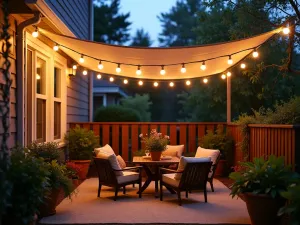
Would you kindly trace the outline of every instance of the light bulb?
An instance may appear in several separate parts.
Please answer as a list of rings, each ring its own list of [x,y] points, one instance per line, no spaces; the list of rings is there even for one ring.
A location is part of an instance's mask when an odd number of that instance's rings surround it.
[[[286,28],[283,28],[282,32],[287,35],[288,33],[289,35],[290,31],[289,27],[284,27]]]
[[[126,84],[128,84],[128,80],[126,79],[124,79],[123,83]]]
[[[140,66],[138,66],[138,68],[136,72],[137,75],[141,75],[142,73],[141,68],[140,70]]]
[[[206,68],[205,61],[203,61],[203,62],[200,68],[202,68],[200,69],[204,71]]]
[[[141,87],[143,85],[143,81],[140,80],[138,83]]]
[[[243,63],[240,65],[242,69],[245,69],[246,68],[246,64],[244,63]]]
[[[119,63],[116,69],[116,72],[119,73],[121,72],[120,64]]]
[[[185,73],[186,71],[185,65],[183,64],[182,63],[181,73]]]
[[[257,58],[259,54],[258,53],[256,49],[255,49],[252,54],[254,58]]]
[[[231,77],[231,72],[227,72],[227,77]]]
[[[83,75],[86,76],[88,72],[86,71],[88,70],[83,70]]]
[[[98,65],[98,69],[102,70],[104,67],[101,61],[101,59]]]
[[[59,50],[59,46],[56,44],[53,48],[54,51],[58,51]]]
[[[158,86],[158,82],[154,82],[153,86],[154,84],[154,87],[156,87]]]
[[[101,79],[102,78],[101,74],[97,74],[97,79]]]
[[[226,79],[226,75],[224,74],[222,74],[221,77],[223,80]]]
[[[160,73],[161,75],[165,75],[166,71],[165,73],[164,66],[161,66],[161,70]]]
[[[36,74],[36,79],[39,80],[41,79],[41,76],[38,74]]]
[[[112,82],[114,81],[114,78],[112,77],[110,77],[109,81]]]
[[[79,60],[80,63],[84,63],[84,59],[82,54]]]
[[[173,87],[174,85],[173,81],[172,83],[171,81],[169,84],[170,87]]]
[[[35,30],[32,34],[32,36],[35,38],[37,38],[39,34],[38,31],[38,29],[37,26]]]
[[[228,63],[229,65],[233,64],[233,60],[232,60],[231,56],[229,56]]]
[[[204,78],[203,81],[205,84],[208,83],[208,79],[206,78]]]
[[[186,82],[187,87],[188,86],[192,83],[188,80]]]
[[[77,69],[77,65],[73,65],[72,69],[73,68],[75,71]]]

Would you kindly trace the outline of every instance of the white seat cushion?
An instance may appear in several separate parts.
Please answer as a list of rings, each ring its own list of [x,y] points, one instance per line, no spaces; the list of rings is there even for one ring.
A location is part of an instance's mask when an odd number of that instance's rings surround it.
[[[122,176],[117,176],[118,185],[119,184],[126,183],[132,181],[138,180],[139,178],[139,173],[128,171],[124,171]]]
[[[176,173],[171,173],[169,174],[163,174],[162,177],[162,181],[175,187],[178,187],[180,182],[180,180],[176,180],[175,177]]]
[[[184,149],[184,145],[168,145],[167,144],[166,149],[162,154],[168,156],[176,157],[180,158],[182,156]]]
[[[110,154],[110,155],[106,153],[100,152],[97,154],[97,158],[107,159],[110,163],[111,167],[115,170],[120,170],[122,169],[119,163],[115,154]],[[115,171],[116,176],[122,176],[123,174],[123,172],[121,171]]]
[[[195,157],[199,158],[206,157],[211,157],[211,162],[212,160],[213,165],[216,164],[217,158],[219,157],[220,153],[220,151],[218,150],[210,149],[206,149],[199,146],[196,153]],[[213,173],[212,174],[212,169],[207,177],[211,178]]]
[[[177,171],[184,171],[185,167],[187,163],[208,162],[212,161],[210,157],[203,157],[199,158],[191,157],[184,157],[183,155],[180,159],[180,160]],[[181,179],[182,174],[180,173],[176,173],[174,179],[179,180]]]

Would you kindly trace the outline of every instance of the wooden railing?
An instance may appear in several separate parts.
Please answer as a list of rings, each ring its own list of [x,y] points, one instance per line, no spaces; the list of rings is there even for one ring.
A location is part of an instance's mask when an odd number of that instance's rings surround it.
[[[208,130],[215,130],[219,124],[225,128],[226,123],[201,123],[169,122],[140,122],[136,123],[130,122],[92,122],[90,123],[70,123],[70,128],[73,128],[77,125],[88,130],[93,130],[96,135],[99,136],[99,144],[102,146],[106,144],[110,144],[116,153],[121,155],[126,160],[131,160],[134,152],[143,148],[139,135],[141,133],[145,134],[150,132],[151,129],[156,129],[162,133],[170,136],[170,145],[177,145],[181,144],[185,145],[185,152],[195,152],[198,146],[199,139],[205,135]]]

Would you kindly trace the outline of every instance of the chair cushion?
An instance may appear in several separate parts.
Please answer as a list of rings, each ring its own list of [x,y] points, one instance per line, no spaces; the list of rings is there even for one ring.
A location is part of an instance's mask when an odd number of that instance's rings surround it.
[[[124,169],[126,167],[126,163],[122,157],[123,156],[117,155],[117,159],[119,164],[122,169]]]
[[[97,158],[100,158],[109,160],[111,167],[115,170],[120,170],[122,169],[119,163],[115,154],[108,154],[100,151],[97,155]],[[116,176],[122,176],[123,174],[123,172],[121,171],[115,171]]]
[[[199,146],[196,153],[195,157],[199,158],[206,157],[211,157],[211,160],[213,164],[211,165],[215,165],[218,157],[219,157],[220,153],[220,151],[218,150],[210,149],[206,149]],[[211,170],[208,176],[210,178],[211,178],[213,173],[212,170]]]
[[[139,179],[139,173],[128,171],[124,171],[122,176],[118,176],[117,178],[118,184],[126,183],[128,182],[135,181]]]
[[[210,162],[211,160],[211,158],[209,157],[203,157],[199,158],[191,157],[184,157],[183,155],[180,159],[180,160],[177,171],[181,171],[180,172],[184,171],[185,167],[187,163],[206,162]],[[181,179],[182,174],[180,173],[176,173],[174,177],[174,179],[179,180]]]
[[[115,154],[113,149],[112,149],[110,145],[106,144],[105,146],[99,148],[95,148],[94,151],[96,155],[100,152],[110,154],[108,155]]]
[[[167,144],[166,149],[163,153],[163,155],[169,156],[176,157],[180,158],[182,156],[184,149],[184,145],[168,145]]]
[[[163,174],[162,177],[162,181],[166,183],[175,187],[178,187],[180,182],[180,180],[176,180],[175,177],[176,173],[172,173],[168,174]]]

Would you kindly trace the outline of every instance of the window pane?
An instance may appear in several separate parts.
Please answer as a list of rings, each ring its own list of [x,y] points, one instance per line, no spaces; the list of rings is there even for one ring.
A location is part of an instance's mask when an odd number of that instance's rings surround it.
[[[46,104],[46,100],[41,99],[37,99],[36,110],[36,136],[37,142],[45,142],[46,140]]]
[[[60,139],[61,137],[61,103],[59,102],[54,102],[54,139]]]
[[[37,58],[36,71],[36,79],[37,83],[36,92],[39,94],[46,94],[46,90],[45,92],[46,86],[45,84],[46,80],[46,61],[42,60],[44,59]]]
[[[55,67],[54,70],[54,97],[58,98],[62,97],[60,95],[60,83],[61,75],[61,71],[60,69]]]

